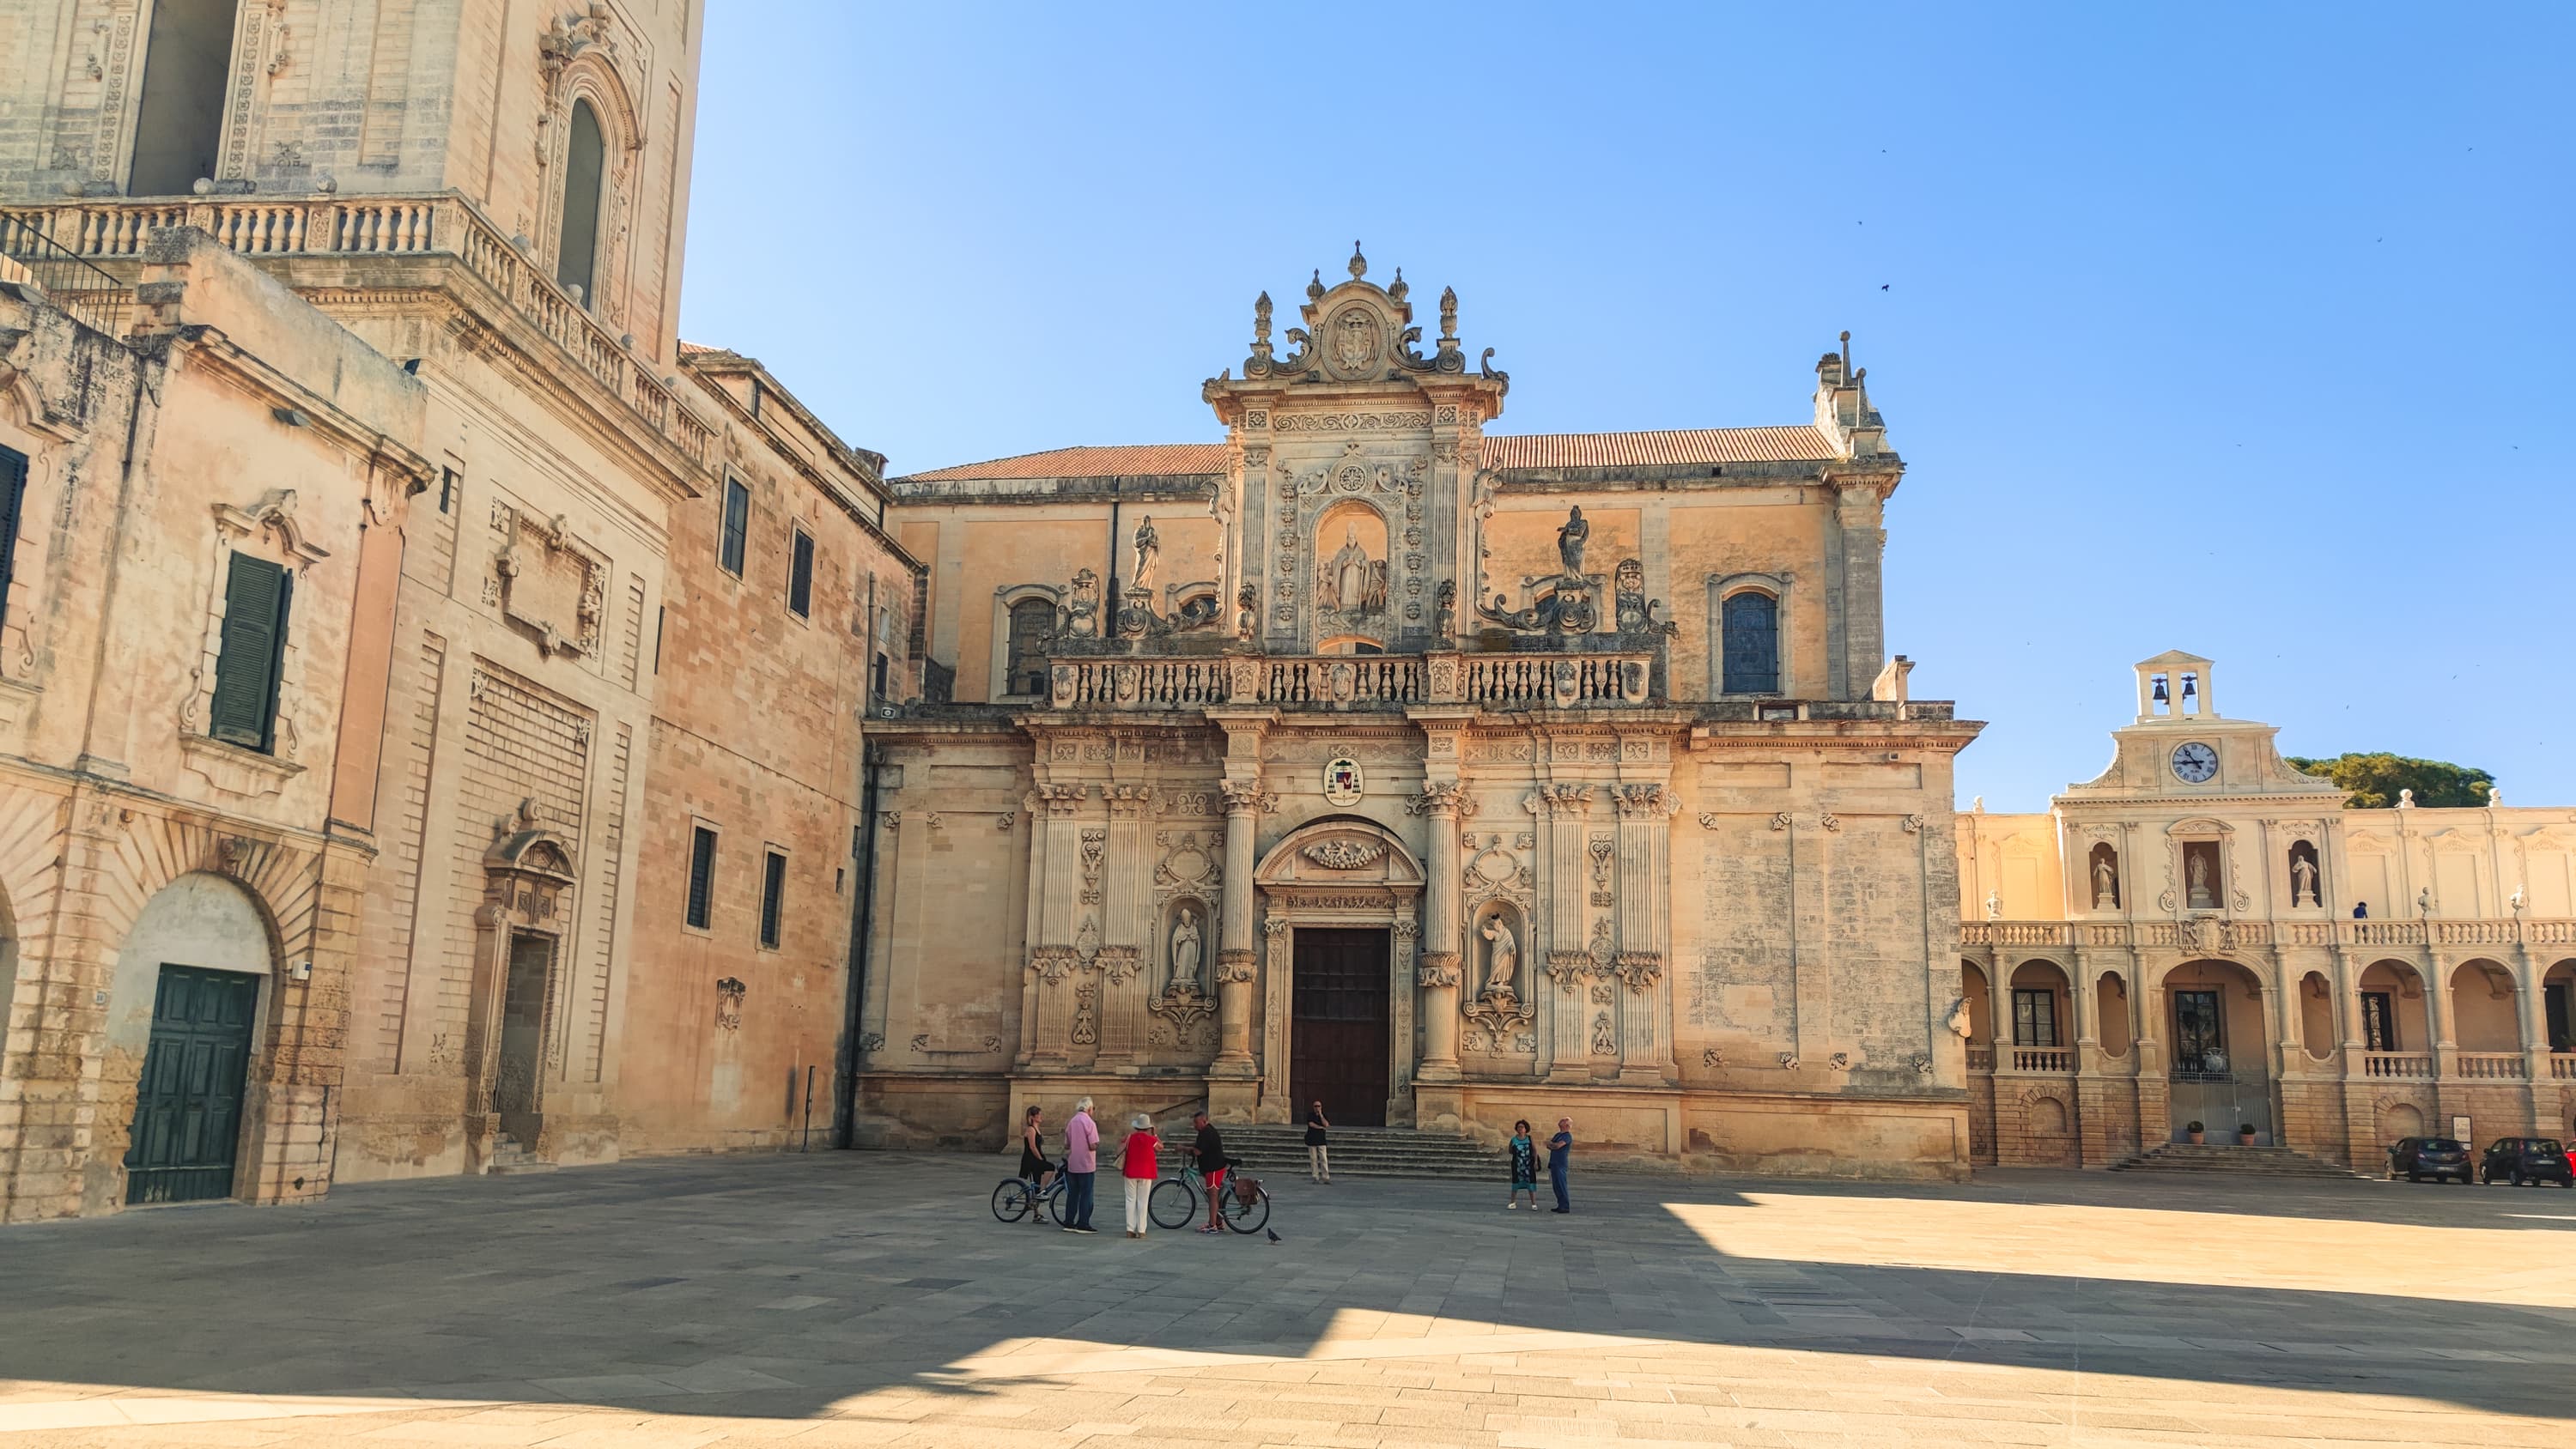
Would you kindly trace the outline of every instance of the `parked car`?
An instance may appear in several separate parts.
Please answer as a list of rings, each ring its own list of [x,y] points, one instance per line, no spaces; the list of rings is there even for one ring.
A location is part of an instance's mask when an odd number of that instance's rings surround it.
[[[2389,1178],[2403,1174],[2410,1181],[2421,1181],[2428,1176],[2438,1180],[2455,1177],[2463,1186],[2472,1183],[2473,1166],[2468,1145],[2456,1139],[2433,1137],[2409,1137],[2401,1139],[2389,1148]]]
[[[2485,1151],[2480,1172],[2481,1182],[2491,1185],[2501,1177],[2515,1186],[2555,1181],[2561,1187],[2576,1189],[2576,1167],[2560,1140],[2546,1138],[2510,1137],[2497,1139]]]

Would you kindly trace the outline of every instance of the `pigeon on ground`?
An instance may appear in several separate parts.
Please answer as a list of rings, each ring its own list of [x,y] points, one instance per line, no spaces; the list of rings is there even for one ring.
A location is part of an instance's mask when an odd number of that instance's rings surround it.
[[[1276,1244],[1282,1241],[1279,1235],[1273,1230],[1265,1228],[1265,1232],[1269,1243]]]

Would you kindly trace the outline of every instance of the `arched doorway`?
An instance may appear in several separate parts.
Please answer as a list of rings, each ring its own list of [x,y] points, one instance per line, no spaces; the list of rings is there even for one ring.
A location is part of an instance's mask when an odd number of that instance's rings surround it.
[[[1419,1053],[1415,976],[1417,904],[1425,876],[1415,855],[1386,826],[1351,816],[1310,822],[1275,844],[1255,870],[1266,953],[1261,1025],[1263,1092],[1257,1115],[1264,1121],[1302,1120],[1306,1103],[1321,1099],[1331,1120],[1354,1127],[1411,1123],[1413,1070]]]
[[[2167,1038],[2171,1044],[2168,1091],[2172,1140],[2186,1140],[2190,1122],[2202,1121],[2211,1141],[2234,1141],[2240,1125],[2252,1125],[2257,1145],[2272,1145],[2274,1119],[2267,1045],[2275,1037],[2267,1026],[2262,987],[2253,972],[2231,961],[2201,958],[2170,968],[2162,980]]]
[[[2001,1029],[2009,1034],[2009,1058],[1999,1057],[1998,1065],[2018,1071],[2065,1072],[2074,1070],[2073,1050],[2074,1026],[2069,979],[2063,968],[2049,959],[2033,958],[2016,965],[2009,979],[2011,1021]]]
[[[465,1047],[468,1145],[478,1172],[521,1158],[550,1159],[555,1151],[545,1117],[547,1087],[564,1060],[565,1013],[560,1010],[562,943],[573,919],[575,868],[569,842],[537,819],[533,801],[524,801],[508,832],[484,854],[486,902],[474,917],[478,927]]]
[[[2365,1074],[2372,1077],[2431,1077],[2434,1038],[2424,980],[2410,963],[2385,959],[2370,963],[2358,978]]]
[[[122,1162],[101,1154],[92,1160],[93,1200],[115,1201],[112,1185],[97,1178],[122,1169],[124,1202],[134,1204],[200,1200],[234,1195],[249,1065],[265,1021],[264,998],[277,954],[273,934],[260,906],[240,884],[215,873],[193,872],[178,876],[150,897],[119,945],[110,994],[106,1058],[112,1062],[141,1060]]]

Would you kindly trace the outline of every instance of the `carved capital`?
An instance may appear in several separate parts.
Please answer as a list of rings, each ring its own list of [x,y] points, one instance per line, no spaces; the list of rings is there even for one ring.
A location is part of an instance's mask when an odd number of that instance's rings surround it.
[[[1407,813],[1417,815],[1427,815],[1437,818],[1455,818],[1460,813],[1464,791],[1463,783],[1455,781],[1429,783],[1421,794],[1410,797],[1406,802]]]
[[[1652,991],[1663,975],[1663,962],[1660,953],[1646,952],[1618,952],[1614,958],[1614,969],[1629,992],[1643,996]]]
[[[1573,993],[1580,990],[1585,980],[1597,970],[1599,964],[1588,952],[1557,950],[1548,953],[1546,971],[1563,992]]]
[[[1277,808],[1278,798],[1275,793],[1265,789],[1258,782],[1226,779],[1219,782],[1227,813],[1273,813]]]
[[[1458,987],[1461,979],[1460,956],[1455,952],[1428,952],[1423,955],[1417,969],[1417,985],[1425,989]]]
[[[1122,946],[1106,946],[1099,949],[1095,957],[1095,965],[1112,983],[1122,983],[1136,976],[1141,968],[1141,948],[1132,945]]]
[[[1219,951],[1217,959],[1217,978],[1220,983],[1229,985],[1253,983],[1255,977],[1254,953],[1246,948],[1226,948]]]
[[[1615,787],[1614,800],[1622,819],[1653,819],[1666,818],[1678,811],[1680,804],[1678,794],[1659,784],[1634,784]]]

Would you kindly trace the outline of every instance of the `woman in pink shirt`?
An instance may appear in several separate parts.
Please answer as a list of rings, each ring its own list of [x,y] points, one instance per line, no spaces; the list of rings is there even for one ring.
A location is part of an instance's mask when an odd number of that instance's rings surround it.
[[[1067,1152],[1065,1171],[1067,1180],[1066,1233],[1092,1234],[1091,1218],[1094,1204],[1094,1184],[1100,1135],[1090,1112],[1092,1099],[1086,1096],[1079,1099],[1066,1128]]]
[[[1146,1238],[1149,1196],[1158,1176],[1158,1139],[1153,1132],[1151,1117],[1140,1113],[1131,1118],[1131,1130],[1122,1151],[1122,1165],[1126,1229],[1129,1239]]]

